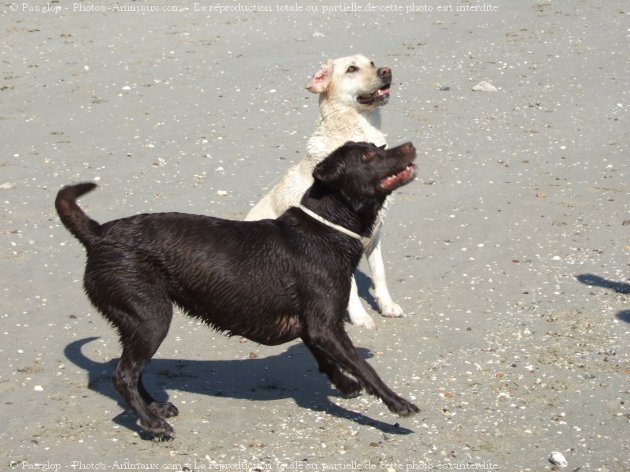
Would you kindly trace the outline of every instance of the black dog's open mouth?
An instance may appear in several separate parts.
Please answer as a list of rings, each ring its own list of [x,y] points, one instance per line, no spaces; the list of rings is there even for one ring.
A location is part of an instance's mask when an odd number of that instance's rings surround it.
[[[370,94],[361,95],[357,97],[357,100],[360,104],[367,105],[383,102],[389,99],[391,83],[387,83],[378,89],[374,92]]]
[[[382,179],[380,183],[380,187],[385,190],[390,191],[408,183],[414,179],[416,171],[416,166],[413,164],[409,164],[405,169],[395,174]]]

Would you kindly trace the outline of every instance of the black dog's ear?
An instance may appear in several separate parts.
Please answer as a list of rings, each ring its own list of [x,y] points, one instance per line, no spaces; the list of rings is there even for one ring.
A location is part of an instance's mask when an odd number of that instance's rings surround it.
[[[313,171],[313,177],[325,184],[332,185],[339,182],[343,177],[345,173],[345,162],[341,159],[336,159],[335,153],[334,153],[318,164]]]
[[[386,144],[385,144],[378,146],[374,143],[370,142],[371,143],[365,143],[375,147],[380,150],[384,150],[386,148]]]

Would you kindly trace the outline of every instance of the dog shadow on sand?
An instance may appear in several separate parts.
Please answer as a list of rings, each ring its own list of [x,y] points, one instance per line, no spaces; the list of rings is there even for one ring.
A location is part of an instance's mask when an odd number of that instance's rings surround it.
[[[386,423],[346,409],[331,402],[329,396],[342,396],[329,383],[327,377],[319,372],[316,362],[306,347],[302,343],[292,345],[281,354],[258,358],[238,360],[190,360],[153,358],[143,371],[143,381],[148,391],[159,401],[168,401],[167,389],[219,397],[226,397],[254,401],[267,401],[291,398],[302,408],[319,411],[363,425],[372,427],[389,434],[406,435],[414,432],[395,423]],[[88,388],[117,402],[125,411],[113,419],[117,423],[148,438],[136,423],[137,419],[113,387],[111,378],[117,363],[117,359],[107,362],[96,362],[82,354],[82,347],[99,338],[89,337],[69,343],[63,352],[70,361],[88,373]],[[359,353],[364,357],[372,357],[368,350],[359,348]],[[392,412],[392,419],[396,418]]]
[[[361,270],[356,270],[354,274],[357,285],[359,296],[367,303],[374,312],[378,312],[379,307],[377,301],[370,292],[373,287],[373,282],[371,278]]]
[[[592,274],[581,274],[576,276],[576,279],[580,282],[586,285],[592,286],[596,286],[602,288],[612,290],[617,293],[622,294],[630,294],[630,284],[625,282],[609,280],[599,276]]]
[[[623,281],[617,281],[609,280],[593,274],[581,274],[576,276],[576,279],[583,284],[590,286],[594,286],[614,291],[616,293],[626,295],[630,294],[630,284]],[[618,312],[616,317],[620,320],[630,324],[630,310],[623,310]]]

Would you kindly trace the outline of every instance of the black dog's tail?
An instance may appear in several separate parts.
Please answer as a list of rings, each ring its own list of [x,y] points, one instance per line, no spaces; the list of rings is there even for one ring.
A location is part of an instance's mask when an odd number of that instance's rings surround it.
[[[99,238],[100,228],[99,223],[89,218],[77,204],[76,199],[88,192],[94,189],[97,185],[93,183],[82,183],[80,184],[67,186],[61,189],[58,193],[55,202],[55,206],[59,216],[64,225],[84,246],[89,247],[94,239]]]

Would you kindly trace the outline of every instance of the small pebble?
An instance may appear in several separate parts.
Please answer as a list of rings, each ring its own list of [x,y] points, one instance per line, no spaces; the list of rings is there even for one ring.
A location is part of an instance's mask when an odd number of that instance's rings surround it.
[[[218,192],[217,190],[217,195],[220,196],[227,196],[228,194],[228,192],[223,190],[219,190]]]

